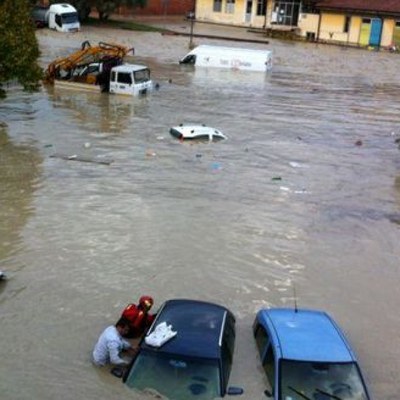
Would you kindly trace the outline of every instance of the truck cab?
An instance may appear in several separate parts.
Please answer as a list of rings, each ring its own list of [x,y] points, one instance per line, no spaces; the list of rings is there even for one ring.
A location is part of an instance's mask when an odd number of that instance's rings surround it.
[[[144,65],[124,64],[111,68],[110,85],[109,92],[115,94],[138,95],[143,94],[152,89],[152,82],[150,78],[150,70]]]
[[[80,24],[77,11],[72,5],[64,3],[58,4],[52,4],[49,8],[47,15],[49,29],[54,29],[60,32],[75,32],[80,30]]]

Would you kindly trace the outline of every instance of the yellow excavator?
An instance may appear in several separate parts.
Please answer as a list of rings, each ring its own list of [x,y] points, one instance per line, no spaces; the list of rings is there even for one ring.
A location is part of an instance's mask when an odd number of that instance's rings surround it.
[[[92,46],[88,40],[81,44],[81,49],[67,56],[58,58],[49,64],[45,72],[44,82],[53,84],[55,79],[64,80],[68,80],[76,82],[95,84],[100,80],[104,80],[101,75],[104,73],[109,72],[112,67],[122,64],[124,57],[130,53],[134,54],[134,49],[117,44],[111,43],[99,42],[97,46]]]

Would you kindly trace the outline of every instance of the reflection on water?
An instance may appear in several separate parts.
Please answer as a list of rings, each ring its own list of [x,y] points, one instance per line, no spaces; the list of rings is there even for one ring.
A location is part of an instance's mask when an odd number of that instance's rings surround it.
[[[102,30],[91,42],[122,37],[150,58],[139,60],[151,65],[153,81],[160,83],[160,89],[145,97],[133,98],[43,88],[42,92],[28,96],[15,88],[0,109],[0,119],[9,125],[0,150],[1,185],[0,192],[1,241],[0,262],[27,266],[14,275],[0,294],[0,368],[2,399],[97,399],[123,398],[127,389],[107,373],[90,365],[90,351],[102,329],[116,320],[125,305],[144,293],[155,295],[156,305],[171,297],[193,297],[228,305],[237,317],[237,350],[230,384],[245,387],[244,399],[259,399],[266,385],[250,329],[256,311],[263,306],[293,306],[296,297],[299,305],[329,310],[352,340],[376,399],[397,400],[400,350],[392,345],[400,327],[397,309],[400,248],[398,216],[400,212],[398,147],[393,142],[399,131],[400,106],[397,97],[398,59],[388,54],[272,41],[275,60],[271,74],[251,74],[181,67],[178,63],[180,56],[187,53],[187,38]],[[229,139],[219,143],[181,143],[169,134],[170,127],[186,122],[203,123],[221,130]],[[46,60],[72,46],[71,40],[94,34],[93,28],[74,36],[60,35],[44,29],[40,35]],[[109,166],[50,157],[54,153],[113,159]],[[9,338],[27,345],[10,349]],[[129,397],[142,399],[146,396],[129,391]]]
[[[70,117],[75,119],[75,123],[80,125],[84,129],[88,129],[92,131],[108,132],[114,134],[119,134],[129,129],[129,126],[147,110],[148,104],[146,100],[141,98],[126,96],[111,95],[104,93],[95,93],[82,91],[70,90],[46,86],[47,91],[53,108],[61,108],[70,112]]]
[[[0,128],[0,222],[0,264],[18,251],[23,243],[21,233],[28,218],[34,213],[33,196],[34,191],[38,188],[42,159],[35,148],[24,145],[17,145],[10,141],[5,129]]]

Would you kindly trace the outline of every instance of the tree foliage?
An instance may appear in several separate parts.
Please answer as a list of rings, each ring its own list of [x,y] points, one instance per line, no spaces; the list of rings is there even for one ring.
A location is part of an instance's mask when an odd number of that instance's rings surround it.
[[[119,7],[123,6],[132,7],[132,8],[137,7],[143,7],[147,4],[147,0],[87,0],[88,4],[90,4],[91,8],[95,8],[98,13],[100,21],[104,21],[107,20],[111,14],[115,12]]]
[[[35,28],[30,18],[31,5],[25,0],[0,0],[0,96],[4,98],[5,92],[2,86],[6,83],[15,80],[21,84],[25,90],[33,90],[38,88],[40,80],[42,76],[42,71],[37,62],[40,55],[39,47],[35,32]]]

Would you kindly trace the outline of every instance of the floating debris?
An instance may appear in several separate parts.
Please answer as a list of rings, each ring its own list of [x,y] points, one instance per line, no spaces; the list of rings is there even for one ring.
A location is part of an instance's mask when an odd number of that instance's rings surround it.
[[[100,164],[109,165],[114,161],[110,159],[101,159],[90,157],[84,156],[80,156],[76,154],[71,155],[59,153],[56,153],[49,156],[52,158],[58,158],[66,160],[83,162]]]

